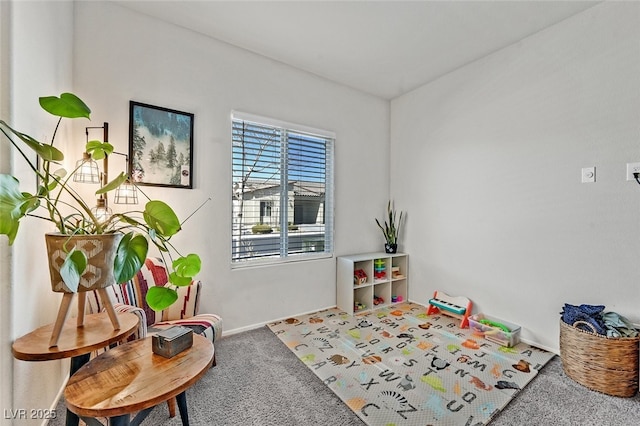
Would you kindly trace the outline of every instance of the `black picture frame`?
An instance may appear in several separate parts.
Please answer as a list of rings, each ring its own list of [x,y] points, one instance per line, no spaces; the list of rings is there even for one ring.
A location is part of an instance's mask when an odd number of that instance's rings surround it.
[[[131,180],[138,185],[144,185],[191,189],[193,185],[193,142],[194,114],[134,101],[130,101],[129,152],[129,168]]]

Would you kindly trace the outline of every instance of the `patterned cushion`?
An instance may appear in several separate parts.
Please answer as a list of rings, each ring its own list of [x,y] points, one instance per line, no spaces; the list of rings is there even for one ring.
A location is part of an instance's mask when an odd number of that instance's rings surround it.
[[[133,279],[125,283],[114,285],[107,288],[107,293],[113,304],[116,312],[132,312],[140,318],[140,326],[134,338],[146,338],[148,328],[157,325],[182,325],[193,329],[195,333],[203,335],[213,341],[222,336],[222,319],[218,315],[210,314],[198,314],[201,286],[201,282],[197,280],[192,281],[191,285],[178,288],[178,300],[168,308],[161,312],[156,312],[147,305],[145,300],[148,289],[154,285],[165,286],[168,282],[168,273],[161,258],[147,258],[143,266]],[[87,311],[95,313],[105,309],[96,291],[87,292]]]
[[[205,337],[214,342],[221,337],[222,331],[222,319],[220,316],[213,314],[200,314],[190,318],[168,321],[164,321],[156,323],[155,326],[164,325],[177,325],[187,327],[192,329],[194,333],[203,335]]]
[[[193,317],[198,313],[201,289],[202,283],[198,280],[193,280],[190,286],[182,287],[178,287],[178,300],[162,312],[161,321],[169,321]]]

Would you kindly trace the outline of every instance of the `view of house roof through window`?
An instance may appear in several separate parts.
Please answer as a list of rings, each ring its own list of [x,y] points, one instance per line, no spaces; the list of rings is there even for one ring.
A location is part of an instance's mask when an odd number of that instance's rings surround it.
[[[333,241],[333,154],[334,137],[332,133],[288,124],[274,120],[234,112],[232,120],[232,163],[233,178],[232,199],[233,213],[231,254],[233,264],[249,263],[254,264],[256,260],[271,261],[303,259],[332,253]]]

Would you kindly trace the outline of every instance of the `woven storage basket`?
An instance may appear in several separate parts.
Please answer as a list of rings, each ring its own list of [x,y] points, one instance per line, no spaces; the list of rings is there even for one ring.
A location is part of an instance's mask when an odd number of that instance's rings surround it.
[[[590,389],[610,395],[622,397],[633,397],[638,391],[639,369],[639,347],[640,337],[628,338],[608,338],[604,336],[579,329],[560,320],[560,352],[563,368],[568,377]],[[580,323],[590,325],[585,322],[578,322],[574,325]]]

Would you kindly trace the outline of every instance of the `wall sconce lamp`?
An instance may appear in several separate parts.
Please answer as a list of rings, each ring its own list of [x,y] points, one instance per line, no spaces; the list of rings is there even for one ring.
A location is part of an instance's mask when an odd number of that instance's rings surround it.
[[[103,187],[108,184],[108,159],[109,155],[105,155],[103,162],[103,169],[101,174],[97,164],[86,151],[81,159],[76,164],[77,170],[73,178],[74,182],[87,183],[98,183]],[[119,204],[137,204],[138,200],[137,187],[128,179],[115,189],[114,203]],[[111,216],[111,210],[108,206],[107,194],[101,194],[97,201],[97,205],[91,210],[101,222]],[[100,127],[85,127],[86,141],[89,144],[89,129],[103,129],[103,142],[108,142],[108,123],[106,122]],[[115,154],[124,156],[127,167],[127,176],[129,175],[128,167],[129,167],[128,155],[114,151],[110,154]]]

